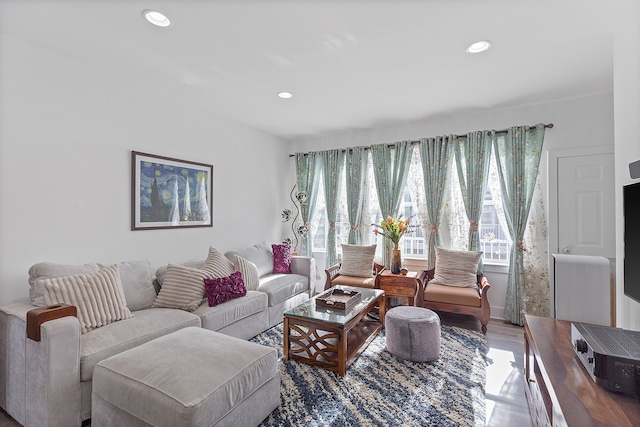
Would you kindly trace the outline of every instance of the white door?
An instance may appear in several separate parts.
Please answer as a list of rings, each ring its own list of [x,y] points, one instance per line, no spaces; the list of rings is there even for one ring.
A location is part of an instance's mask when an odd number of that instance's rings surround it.
[[[578,155],[557,158],[557,187],[558,207],[557,212],[558,248],[550,248],[553,253],[596,256],[602,256],[611,259],[615,258],[614,165],[614,155],[610,153]]]

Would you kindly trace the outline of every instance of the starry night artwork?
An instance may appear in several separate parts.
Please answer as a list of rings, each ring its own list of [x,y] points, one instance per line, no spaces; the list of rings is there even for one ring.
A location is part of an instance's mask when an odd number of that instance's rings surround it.
[[[184,227],[212,227],[212,178],[213,166],[205,164],[181,160],[132,151],[132,230]]]

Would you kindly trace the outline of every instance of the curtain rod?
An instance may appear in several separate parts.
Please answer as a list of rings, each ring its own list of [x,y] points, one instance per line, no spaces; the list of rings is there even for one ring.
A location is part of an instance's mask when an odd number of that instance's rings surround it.
[[[554,123],[550,123],[544,125],[545,128],[550,129],[554,127]],[[494,132],[499,133],[504,133],[508,132],[508,129],[503,129],[501,130],[497,130]],[[412,139],[411,144],[416,144],[420,142],[420,140],[413,140]],[[454,135],[459,138],[465,137],[468,135]],[[535,126],[529,126],[529,130],[535,128]],[[295,157],[295,154],[289,154],[289,157]],[[349,149],[342,149],[341,152],[345,152]],[[364,147],[365,150],[369,149],[369,147]],[[304,153],[305,156],[308,153]]]

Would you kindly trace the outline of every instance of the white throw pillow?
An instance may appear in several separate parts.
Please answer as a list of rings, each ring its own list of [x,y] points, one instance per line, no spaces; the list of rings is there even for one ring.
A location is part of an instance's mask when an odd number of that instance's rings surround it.
[[[131,311],[127,308],[124,294],[120,279],[118,264],[92,272],[63,277],[44,279],[43,284],[46,303],[49,305],[62,303],[76,306],[78,319],[81,327],[81,333],[85,333],[94,329],[116,321],[133,317]]]
[[[369,277],[373,276],[373,260],[375,255],[376,245],[364,246],[356,245],[342,244],[342,263],[339,272],[339,274],[347,276],[364,277]]]
[[[483,252],[450,250],[439,247],[435,247],[436,257],[434,276],[430,283],[449,286],[477,288],[477,272],[479,263]]]
[[[236,261],[235,266],[236,270],[241,272],[245,286],[246,290],[257,290],[259,286],[259,274],[256,265],[240,256],[236,255],[235,257]]]

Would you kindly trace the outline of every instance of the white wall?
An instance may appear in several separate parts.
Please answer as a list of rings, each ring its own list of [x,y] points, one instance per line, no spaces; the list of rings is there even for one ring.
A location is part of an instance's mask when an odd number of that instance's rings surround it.
[[[503,129],[514,125],[544,123],[553,123],[555,128],[546,130],[540,173],[545,203],[547,192],[547,167],[546,162],[548,150],[604,145],[610,145],[614,143],[613,101],[612,92],[580,98],[507,109],[495,109],[473,114],[460,114],[438,117],[420,122],[366,131],[355,132],[294,141],[291,148],[292,152],[303,152],[391,142],[408,139],[412,140],[446,134],[464,134],[471,131],[489,129]],[[492,317],[501,318],[504,311],[507,281],[505,268],[501,266],[492,266],[486,268],[486,275],[492,286],[489,297],[492,308]]]
[[[290,164],[286,142],[202,110],[192,108],[187,91],[163,94],[161,88],[151,92],[142,82],[132,81],[126,76],[95,68],[3,35],[0,43],[0,305],[27,297],[27,271],[32,264],[43,261],[64,263],[115,262],[123,260],[148,259],[154,269],[166,263],[206,257],[210,244],[224,251],[262,241],[279,242],[283,236],[280,213],[288,201],[290,177],[283,172]],[[213,164],[213,228],[130,231],[131,150]]]
[[[640,160],[640,27],[637,23],[640,19],[640,3],[636,1],[628,1],[624,15],[620,15],[620,22],[616,23],[619,30],[616,36],[614,47],[614,87],[615,109],[615,154],[616,176],[616,215],[617,259],[622,260],[624,255],[623,232],[624,218],[622,204],[622,185],[639,181],[630,179],[628,164],[633,161]],[[616,265],[617,291],[617,326],[627,329],[640,330],[640,304],[624,295],[623,262],[619,261]]]

